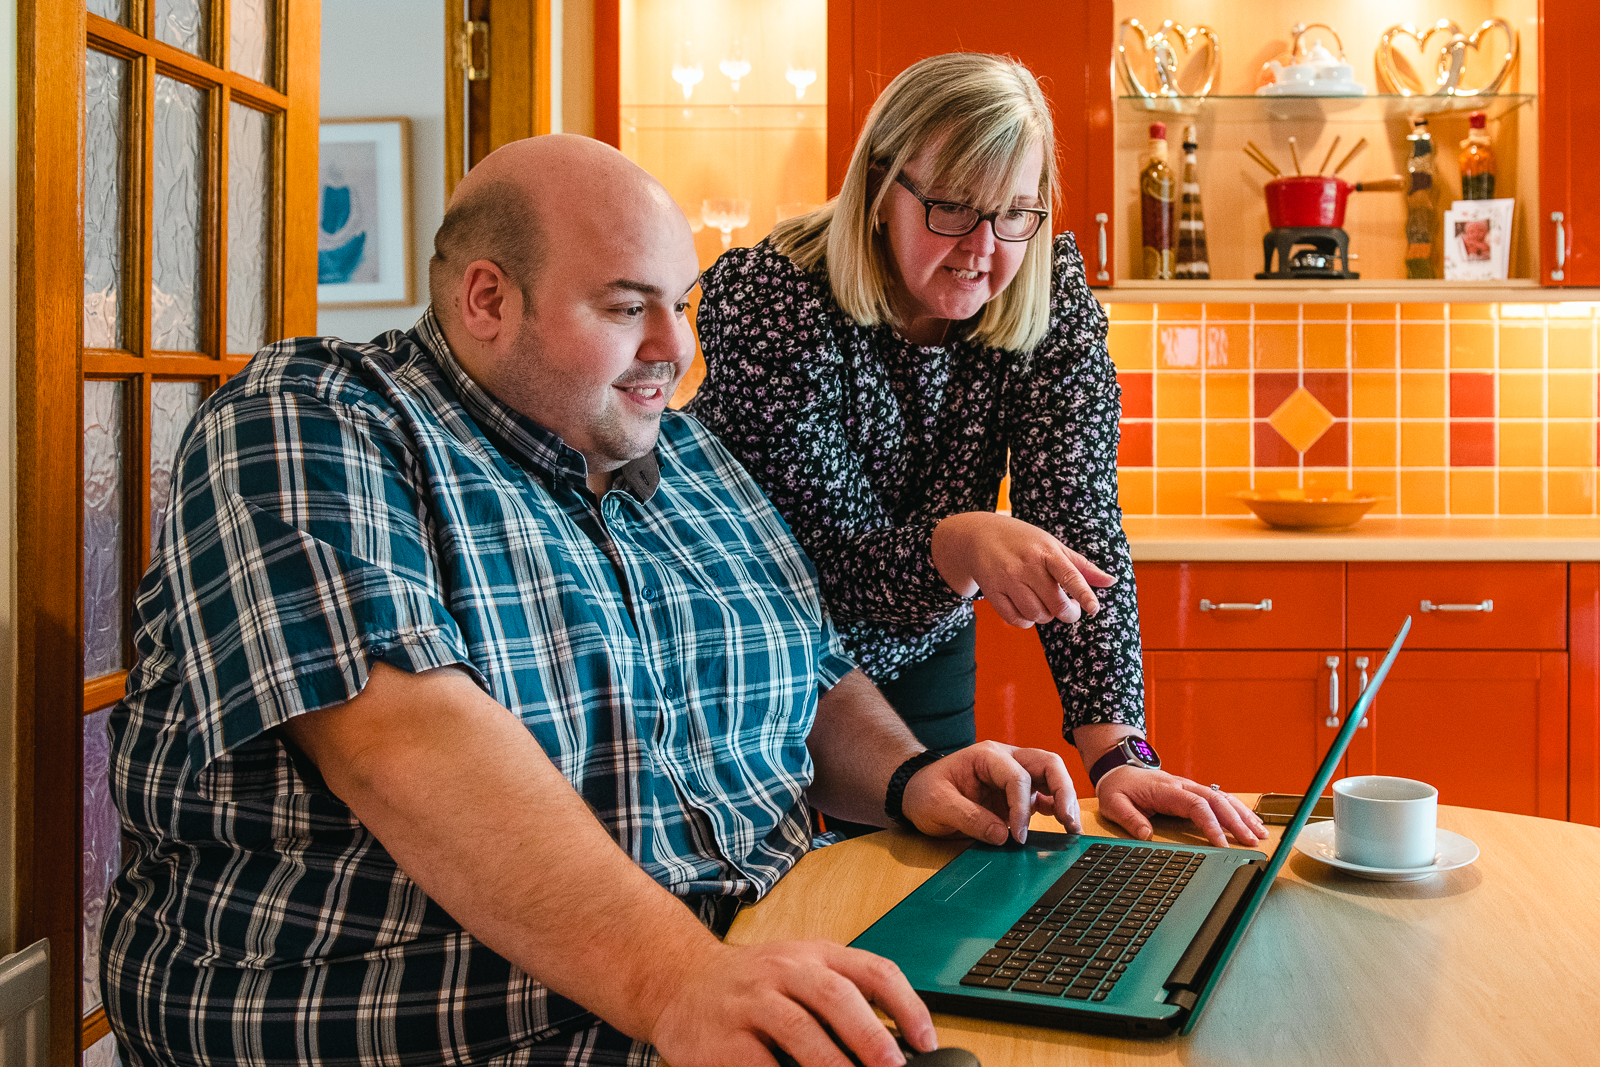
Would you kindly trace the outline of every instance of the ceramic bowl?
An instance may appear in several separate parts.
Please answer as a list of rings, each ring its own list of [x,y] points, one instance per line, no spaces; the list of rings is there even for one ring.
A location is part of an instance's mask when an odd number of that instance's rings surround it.
[[[1279,490],[1243,491],[1232,495],[1245,503],[1258,517],[1271,526],[1289,529],[1320,530],[1345,528],[1355,523],[1382,497],[1346,490],[1311,496],[1301,489],[1283,489]]]

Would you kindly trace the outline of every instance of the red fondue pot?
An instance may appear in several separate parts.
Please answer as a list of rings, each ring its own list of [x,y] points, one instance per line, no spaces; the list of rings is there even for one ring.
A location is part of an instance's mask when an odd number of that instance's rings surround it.
[[[1267,182],[1265,186],[1269,223],[1273,229],[1293,227],[1342,227],[1348,195],[1358,187],[1332,176],[1306,175],[1279,177]]]

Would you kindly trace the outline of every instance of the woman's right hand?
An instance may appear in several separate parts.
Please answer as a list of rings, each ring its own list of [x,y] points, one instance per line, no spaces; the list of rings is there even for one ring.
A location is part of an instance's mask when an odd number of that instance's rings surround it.
[[[959,596],[970,597],[981,591],[1006,623],[1024,628],[1055,619],[1070,623],[1100,610],[1093,589],[1112,586],[1117,580],[1047,532],[1019,519],[990,512],[968,512],[949,516],[935,526],[932,543],[933,561],[941,576]]]

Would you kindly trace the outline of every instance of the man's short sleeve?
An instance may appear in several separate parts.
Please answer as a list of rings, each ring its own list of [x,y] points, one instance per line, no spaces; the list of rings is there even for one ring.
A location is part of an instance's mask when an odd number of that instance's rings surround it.
[[[238,395],[201,415],[178,459],[173,499],[159,554],[175,667],[185,696],[191,765],[203,774],[213,762],[299,714],[346,702],[362,692],[375,659],[412,672],[469,661],[466,644],[442,597],[416,459],[396,428],[361,408],[294,392]]]

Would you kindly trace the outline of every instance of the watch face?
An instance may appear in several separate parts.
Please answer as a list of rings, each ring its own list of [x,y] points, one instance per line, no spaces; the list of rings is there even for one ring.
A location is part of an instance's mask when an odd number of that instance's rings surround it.
[[[1130,737],[1125,739],[1131,752],[1143,763],[1150,767],[1160,767],[1160,759],[1153,748],[1143,739],[1135,737]]]

